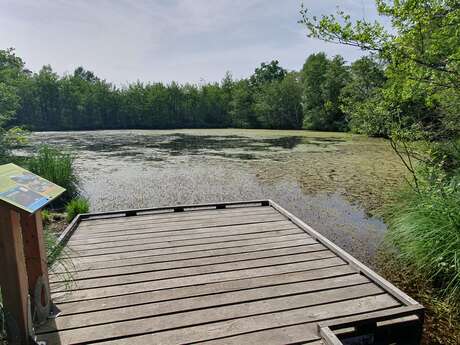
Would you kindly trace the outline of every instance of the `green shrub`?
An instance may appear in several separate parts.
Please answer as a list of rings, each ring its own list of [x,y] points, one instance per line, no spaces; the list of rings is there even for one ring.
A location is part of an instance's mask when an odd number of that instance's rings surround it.
[[[460,293],[460,173],[446,179],[440,178],[435,184],[432,171],[429,183],[424,183],[422,175],[421,182],[421,187],[419,191],[408,190],[401,192],[395,205],[391,207],[387,216],[389,231],[386,239],[398,249],[399,257],[406,264],[411,265],[444,294],[449,299],[453,301],[459,301]]]
[[[72,200],[66,205],[67,221],[70,223],[78,214],[85,213],[89,212],[89,203],[87,199],[79,197]]]
[[[66,191],[57,201],[53,203],[53,206],[60,207],[67,201],[77,196],[77,192],[78,180],[74,171],[74,158],[69,154],[46,145],[41,147],[36,155],[29,160],[29,169],[34,173],[66,189]]]
[[[49,224],[51,222],[52,218],[50,211],[47,209],[43,209],[41,213],[43,224]]]

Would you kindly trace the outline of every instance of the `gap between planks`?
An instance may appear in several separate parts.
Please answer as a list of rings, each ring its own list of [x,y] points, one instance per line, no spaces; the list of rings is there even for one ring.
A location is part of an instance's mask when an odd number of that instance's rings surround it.
[[[173,254],[195,252],[205,250],[224,248],[245,247],[253,245],[276,242],[286,240],[290,240],[305,239],[311,243],[318,243],[317,241],[310,238],[306,238],[307,234],[301,233],[300,234],[296,234],[281,236],[276,236],[236,241],[220,242],[208,244],[201,244],[189,246],[158,248],[147,250],[103,255],[86,257],[74,257],[72,260],[75,264],[93,262],[109,261],[116,260],[123,260],[133,258],[157,256],[168,254]]]
[[[150,291],[182,287],[187,286],[200,285],[208,283],[228,281],[249,278],[273,275],[291,272],[314,270],[322,268],[346,265],[341,259],[337,258],[326,259],[307,262],[280,265],[275,267],[268,267],[245,269],[231,272],[213,273],[196,276],[186,277],[178,277],[137,283],[82,290],[69,291],[65,292],[63,291],[59,292],[53,291],[52,297],[61,302],[67,302],[123,295],[146,291]]]
[[[328,250],[322,245],[316,244],[293,246],[285,248],[279,248],[245,253],[233,254],[222,256],[215,256],[203,258],[155,262],[147,262],[142,264],[110,268],[105,268],[81,271],[69,273],[70,272],[54,273],[50,274],[50,282],[54,282],[66,280],[69,275],[72,280],[89,279],[118,275],[139,273],[180,268],[187,268],[206,266],[215,264],[230,263],[234,263],[266,258],[286,256],[288,255],[322,251]]]
[[[110,337],[125,337],[130,335],[147,334],[152,343],[159,343],[163,344],[171,342],[177,343],[177,339],[168,335],[168,331],[181,333],[186,326],[187,336],[186,342],[195,341],[196,332],[200,333],[200,340],[211,339],[234,333],[261,328],[267,328],[299,322],[317,321],[339,315],[346,315],[386,308],[400,306],[396,301],[372,283],[366,289],[361,286],[326,291],[315,294],[315,299],[309,299],[302,295],[292,297],[271,299],[269,304],[263,301],[241,304],[149,318],[106,324],[99,326],[87,327],[59,332],[59,340],[63,343],[85,343]],[[39,340],[45,340],[49,344],[55,344],[52,333],[39,336]],[[227,327],[215,327],[220,323],[227,323]]]
[[[274,298],[292,296],[315,293],[328,290],[361,285],[370,283],[369,279],[357,274],[341,276],[317,280],[288,283],[265,287],[259,287],[252,289],[241,290],[219,293],[219,294],[190,297],[179,300],[156,301],[145,304],[128,304],[120,306],[116,309],[109,309],[94,311],[89,314],[87,313],[68,315],[62,313],[58,319],[57,318],[53,327],[48,326],[41,327],[39,331],[41,333],[52,331],[54,326],[60,330],[90,326],[133,319],[137,319],[195,310],[230,305],[238,303],[268,300]],[[104,306],[104,301],[95,301],[95,305]]]
[[[77,241],[69,241],[69,245],[74,249],[96,248],[114,247],[123,246],[140,243],[144,243],[148,240],[153,240],[161,239],[172,240],[194,238],[198,238],[215,237],[236,234],[240,234],[258,232],[264,232],[274,230],[289,229],[298,228],[289,221],[274,221],[276,222],[250,224],[246,225],[240,225],[225,227],[208,228],[183,231],[177,231],[131,235],[121,236],[114,240],[100,239],[89,239]]]
[[[275,268],[279,266],[290,264],[310,263],[314,267],[319,264],[315,261],[338,259],[334,254],[328,251],[322,251],[313,253],[295,254],[291,256],[275,258],[261,259],[235,264],[232,263],[228,264],[202,266],[194,268],[182,268],[127,275],[116,275],[113,277],[103,277],[95,279],[89,279],[74,281],[69,284],[60,282],[50,284],[51,289],[55,292],[72,291],[101,288],[106,288],[123,285],[148,282],[152,282],[166,279],[192,277],[201,276],[209,274],[223,274],[227,273],[232,274],[236,272],[250,269],[265,268],[271,267]]]
[[[168,248],[173,248],[216,243],[221,243],[241,241],[252,239],[272,237],[280,237],[295,234],[302,234],[302,230],[292,227],[290,228],[255,232],[243,234],[238,234],[222,236],[214,236],[201,238],[175,239],[169,241],[164,239],[150,242],[146,241],[145,244],[134,244],[130,246],[126,246],[105,248],[75,250],[73,247],[69,247],[72,252],[69,257],[84,257],[123,253],[135,252],[153,249]]]
[[[164,214],[153,215],[139,215],[131,217],[100,219],[83,219],[80,224],[83,228],[89,228],[109,225],[114,226],[119,225],[123,225],[127,223],[131,224],[149,222],[147,223],[158,224],[165,222],[171,222],[198,219],[209,219],[229,216],[267,214],[281,214],[270,206],[265,208],[257,209],[240,210],[236,211],[236,209],[199,211]]]
[[[322,244],[317,243],[308,238],[291,239],[280,241],[275,241],[253,245],[247,245],[217,249],[211,249],[199,251],[193,251],[160,255],[144,256],[136,258],[126,259],[122,261],[117,260],[96,262],[90,262],[85,264],[81,263],[77,264],[70,259],[66,259],[58,263],[53,266],[51,275],[56,274],[72,274],[76,272],[80,272],[96,270],[109,270],[112,268],[133,267],[140,265],[157,263],[181,261],[186,260],[188,261],[201,259],[212,260],[212,258],[223,258],[235,255],[254,254],[261,253],[275,249],[295,248],[301,246],[306,246],[310,249],[325,248]]]

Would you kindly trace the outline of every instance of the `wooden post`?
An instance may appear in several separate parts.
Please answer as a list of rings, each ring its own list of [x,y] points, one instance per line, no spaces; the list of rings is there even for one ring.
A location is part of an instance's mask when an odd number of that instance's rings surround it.
[[[22,235],[24,246],[24,251],[28,281],[28,290],[31,297],[32,310],[35,322],[39,324],[47,320],[50,312],[50,298],[48,273],[47,256],[44,242],[43,227],[41,213],[42,212],[38,211],[32,215],[21,211],[21,223]]]
[[[26,267],[24,255],[23,244],[19,213],[1,204],[0,205],[0,282],[2,290],[3,306],[7,313],[9,344],[29,344],[30,340],[29,335],[29,317],[28,294],[28,284]]]

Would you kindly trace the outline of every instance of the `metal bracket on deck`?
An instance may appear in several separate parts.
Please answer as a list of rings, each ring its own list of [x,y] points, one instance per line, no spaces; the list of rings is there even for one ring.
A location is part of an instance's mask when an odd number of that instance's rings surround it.
[[[127,217],[135,216],[137,215],[137,211],[131,210],[127,211],[125,213],[126,218]]]

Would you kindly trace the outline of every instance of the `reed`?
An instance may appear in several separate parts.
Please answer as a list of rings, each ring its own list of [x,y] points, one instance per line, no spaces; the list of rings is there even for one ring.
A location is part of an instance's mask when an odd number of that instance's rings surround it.
[[[45,145],[40,147],[37,154],[29,159],[28,165],[29,169],[34,173],[66,189],[65,193],[55,202],[51,205],[55,207],[61,207],[67,202],[78,195],[78,179],[74,170],[74,157],[70,154],[59,150],[59,149]]]
[[[398,196],[398,201],[390,207],[386,218],[389,226],[387,241],[397,248],[397,254],[404,264],[411,266],[433,285],[440,294],[448,300],[458,305],[460,299],[460,173],[457,173],[447,179],[442,179],[435,183],[429,182],[418,191],[410,190],[401,191]]]

